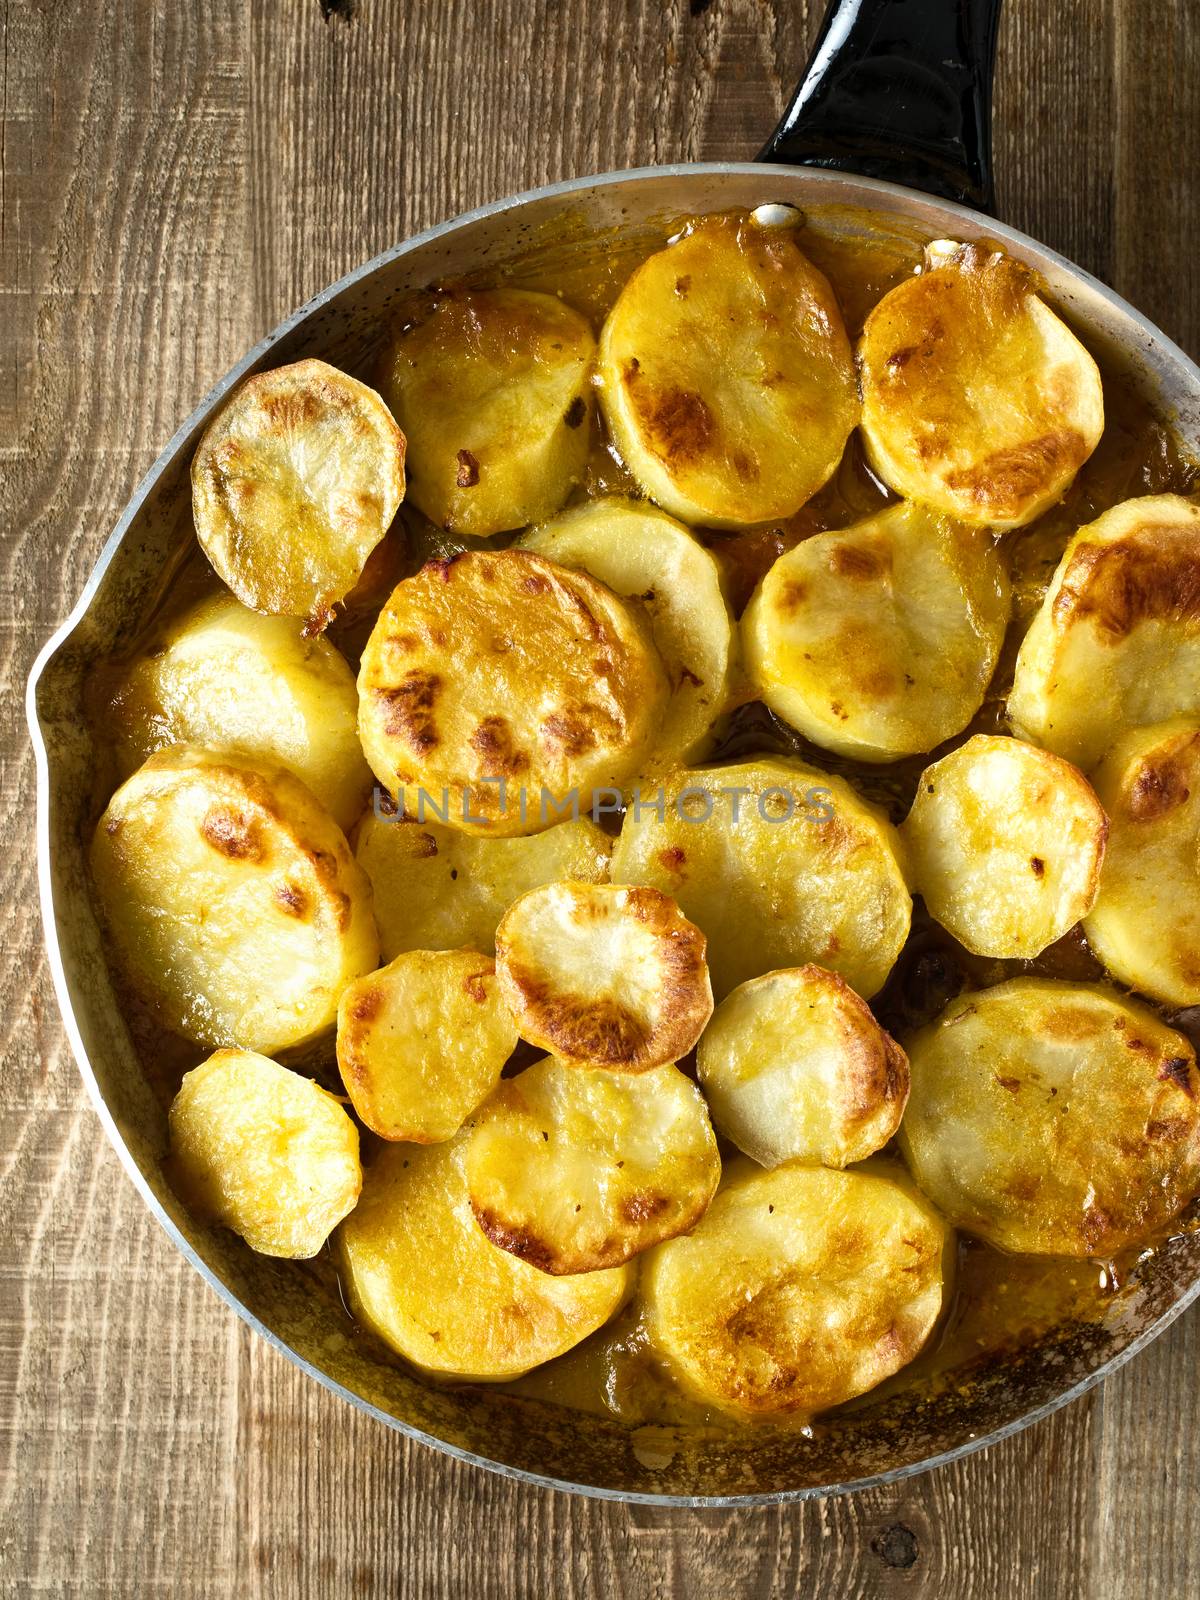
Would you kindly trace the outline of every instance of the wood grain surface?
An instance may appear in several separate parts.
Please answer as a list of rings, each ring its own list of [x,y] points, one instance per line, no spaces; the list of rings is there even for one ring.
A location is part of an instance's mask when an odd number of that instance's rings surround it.
[[[1003,1445],[893,1488],[786,1509],[694,1513],[623,1507],[519,1487],[409,1444],[328,1396],[252,1335],[193,1275],[142,1209],[85,1103],[41,956],[33,845],[33,766],[20,703],[31,657],[73,603],[119,510],[165,440],[215,379],[282,315],[337,276],[413,230],[520,187],[632,163],[752,156],[783,104],[817,24],[816,0],[119,0],[0,0],[0,454],[3,896],[0,1112],[0,1585],[3,1595],[272,1596],[889,1596],[1180,1600],[1200,1593],[1200,1316],[1194,1313],[1098,1392]],[[1008,0],[1001,40],[996,123],[1000,213],[1115,285],[1191,351],[1200,347],[1200,0]]]

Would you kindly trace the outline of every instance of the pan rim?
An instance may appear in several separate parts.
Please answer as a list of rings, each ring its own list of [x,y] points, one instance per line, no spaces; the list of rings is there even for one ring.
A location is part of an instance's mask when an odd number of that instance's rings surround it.
[[[1000,242],[1033,251],[1129,319],[1140,336],[1177,368],[1200,399],[1200,366],[1154,324],[1105,283],[1032,237],[966,206],[887,181],[824,168],[752,162],[708,162],[634,168],[573,178],[519,192],[445,220],[382,252],[336,280],[279,322],[209,389],[144,474],[107,538],[72,610],[35,656],[27,681],[26,714],[35,756],[36,846],[40,906],[46,954],[65,1033],[93,1109],[141,1199],[184,1259],[245,1324],[311,1379],[392,1430],[454,1459],[519,1482],[594,1499],[662,1507],[717,1508],[782,1504],[838,1496],[896,1482],[956,1461],[1016,1434],[1084,1395],[1155,1341],[1200,1295],[1200,1273],[1150,1327],[1076,1384],[1019,1417],[935,1455],[843,1483],[734,1495],[679,1495],[576,1483],[497,1461],[447,1442],[380,1408],[329,1376],[267,1327],[201,1258],[159,1202],[116,1124],[94,1074],[71,1003],[54,910],[51,865],[49,761],[38,704],[38,689],[49,666],[86,616],[101,581],[152,489],[199,425],[272,346],[343,291],[416,250],[482,220],[519,209],[532,202],[562,198],[606,186],[691,177],[758,176],[768,184],[772,173],[802,175],[807,181],[852,186],[868,207],[872,198],[907,202],[972,224]]]

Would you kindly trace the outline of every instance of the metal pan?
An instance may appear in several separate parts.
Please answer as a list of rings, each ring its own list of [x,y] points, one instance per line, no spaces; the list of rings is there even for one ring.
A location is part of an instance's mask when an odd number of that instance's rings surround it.
[[[1200,451],[1200,368],[1100,282],[989,216],[989,91],[999,0],[842,0],[832,6],[807,75],[758,164],[691,165],[604,175],[520,195],[456,219],[395,248],[331,287],[274,331],[223,379],[171,440],[121,516],[72,615],[40,654],[31,675],[27,704],[37,758],[39,871],[49,959],[67,1031],[97,1113],[142,1197],[186,1257],[236,1312],[311,1376],[382,1421],[453,1455],[532,1481],[604,1496],[676,1504],[731,1503],[802,1498],[899,1478],[1002,1438],[1077,1396],[1159,1334],[1200,1291],[1200,1235],[1169,1241],[1108,1304],[1101,1322],[1064,1326],[1009,1357],[878,1396],[803,1436],[728,1438],[642,1436],[606,1418],[570,1412],[490,1388],[439,1388],[372,1357],[348,1333],[340,1306],[293,1266],[254,1256],[230,1234],[201,1225],[185,1212],[164,1180],[165,1117],[140,1068],[109,981],[88,893],[82,839],[90,815],[93,753],[81,699],[93,663],[130,639],[191,532],[188,466],[199,435],[230,389],[250,372],[306,354],[354,368],[399,295],[441,276],[494,271],[555,241],[559,251],[611,248],[644,234],[661,240],[675,217],[776,201],[801,207],[815,225],[853,239],[993,238],[1041,273],[1051,298],[1099,351],[1119,351],[1193,448]]]

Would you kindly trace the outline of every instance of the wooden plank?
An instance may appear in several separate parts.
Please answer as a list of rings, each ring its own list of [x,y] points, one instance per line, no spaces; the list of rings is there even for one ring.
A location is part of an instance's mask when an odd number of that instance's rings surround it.
[[[155,451],[208,385],[279,317],[342,272],[415,229],[506,192],[572,174],[646,162],[752,156],[789,93],[821,7],[784,0],[356,1],[323,20],[317,0],[159,7],[146,0],[68,0],[42,6],[4,8],[0,260],[0,650],[4,650],[1,801],[10,848],[0,869],[10,917],[1,936],[5,1070],[0,1080],[0,1587],[13,1594],[244,1596],[784,1595],[1174,1599],[1196,1589],[1197,1427],[1195,1317],[1092,1398],[998,1448],[890,1489],[792,1508],[698,1513],[627,1507],[541,1492],[452,1464],[344,1408],[250,1334],[197,1281],[147,1219],[84,1105],[40,958],[29,840],[32,776],[18,701],[31,654],[73,599],[111,522]],[[1196,46],[1183,0],[1008,0],[997,99],[1001,213],[1114,281],[1194,349],[1200,341],[1195,259]]]

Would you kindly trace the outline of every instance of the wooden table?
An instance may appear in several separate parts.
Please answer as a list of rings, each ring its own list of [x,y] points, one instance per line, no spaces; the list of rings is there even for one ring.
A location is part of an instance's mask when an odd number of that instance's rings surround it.
[[[1006,1444],[900,1486],[794,1508],[700,1513],[623,1507],[519,1487],[411,1445],[331,1398],[258,1339],[200,1283],[144,1212],[85,1104],[40,952],[33,844],[33,766],[20,705],[30,659],[73,602],[120,508],[166,439],[216,378],[285,313],[349,268],[417,229],[501,194],[569,175],[650,162],[750,157],[772,124],[805,56],[821,5],[809,0],[341,0],[216,0],[4,0],[0,181],[0,508],[3,514],[3,949],[0,1230],[0,1589],[15,1595],[261,1596],[913,1596],[1178,1600],[1200,1593],[1200,1316],[1195,1313],[1097,1392]],[[1196,355],[1200,346],[1200,0],[1007,0],[997,94],[999,212],[1113,284]]]

